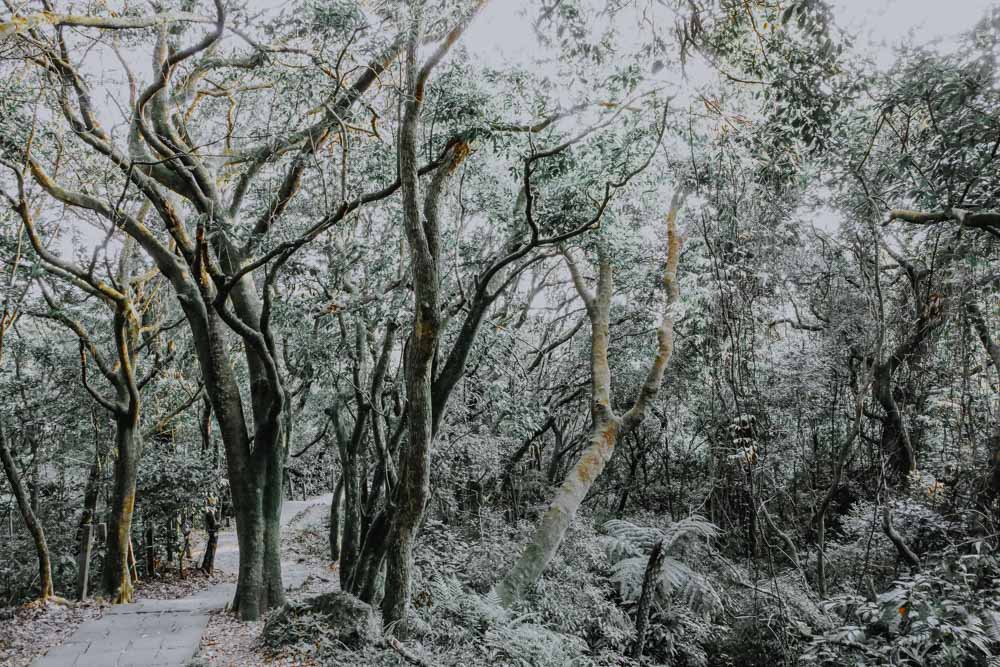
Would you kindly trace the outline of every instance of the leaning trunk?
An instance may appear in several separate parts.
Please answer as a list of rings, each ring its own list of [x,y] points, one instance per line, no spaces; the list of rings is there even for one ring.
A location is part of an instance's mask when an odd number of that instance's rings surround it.
[[[40,588],[39,595],[39,600],[43,601],[53,596],[53,585],[51,565],[49,551],[43,529],[31,507],[30,501],[18,474],[12,457],[7,446],[5,434],[0,426],[0,459],[16,500],[24,522],[32,536],[36,549],[38,559]]]
[[[527,547],[520,559],[497,586],[497,592],[505,605],[509,606],[523,595],[524,591],[538,579],[557,551],[585,496],[612,456],[620,428],[620,421],[614,418],[608,418],[593,429],[590,438],[590,444],[576,464],[567,475],[548,510],[542,518],[532,541]]]
[[[657,351],[638,396],[630,409],[620,418],[611,407],[611,373],[608,359],[610,310],[613,291],[613,272],[611,259],[605,247],[599,247],[598,278],[596,292],[588,290],[579,268],[569,253],[563,253],[574,285],[585,305],[591,326],[591,410],[593,423],[589,444],[568,474],[522,555],[496,588],[502,603],[510,607],[540,576],[557,551],[584,498],[613,455],[618,438],[632,432],[643,420],[649,405],[656,397],[673,349],[674,327],[672,307],[679,297],[677,274],[681,241],[675,222],[685,196],[683,189],[674,192],[667,220],[667,258],[663,279],[663,286],[666,296],[662,320],[657,330]]]

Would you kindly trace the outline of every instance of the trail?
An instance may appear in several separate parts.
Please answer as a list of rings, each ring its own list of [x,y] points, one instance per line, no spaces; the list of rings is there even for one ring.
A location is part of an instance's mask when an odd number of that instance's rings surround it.
[[[33,662],[33,667],[183,667],[196,655],[211,614],[225,608],[235,593],[235,584],[224,583],[215,585],[189,597],[164,600],[149,600],[111,607],[102,617],[85,622],[63,643],[54,647]],[[281,520],[283,530],[293,522],[300,527],[320,522],[328,509],[333,494],[327,494],[302,501],[284,501]],[[238,572],[239,552],[235,530],[220,532],[215,562],[216,569],[234,574]],[[298,562],[282,561],[283,582],[288,590],[302,586],[309,570]]]

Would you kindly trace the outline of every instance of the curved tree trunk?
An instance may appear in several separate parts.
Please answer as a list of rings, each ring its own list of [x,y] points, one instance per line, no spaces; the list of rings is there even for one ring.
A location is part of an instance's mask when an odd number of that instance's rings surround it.
[[[0,457],[7,479],[10,484],[25,524],[32,536],[35,546],[38,560],[39,574],[39,600],[44,601],[53,596],[53,585],[51,564],[49,551],[43,529],[31,507],[29,499],[18,474],[7,444],[6,435],[0,425]]]
[[[190,323],[207,395],[211,401],[225,451],[240,553],[239,574],[233,608],[243,620],[256,620],[271,606],[281,604],[284,598],[280,580],[280,554],[273,538],[265,544],[265,501],[269,455],[280,434],[263,429],[256,436],[252,454],[242,398],[229,355],[227,337],[216,312],[206,307],[200,296],[180,299]],[[268,503],[271,523],[280,526],[280,504],[281,482],[279,470],[277,487],[278,503]],[[265,570],[265,552],[269,552],[279,565]],[[277,584],[265,585],[265,577],[279,576]],[[271,590],[282,591],[275,601],[269,594]]]
[[[439,203],[449,178],[469,153],[469,145],[461,140],[452,142],[441,164],[434,173],[424,198],[422,216],[420,208],[416,136],[425,86],[432,68],[458,39],[471,18],[486,1],[480,0],[471,14],[449,34],[424,66],[418,70],[417,51],[423,32],[422,3],[414,3],[406,50],[406,106],[400,130],[398,159],[403,207],[403,220],[413,275],[414,303],[414,321],[406,356],[405,377],[408,405],[408,440],[400,455],[397,486],[393,491],[395,511],[388,529],[385,590],[382,606],[384,624],[394,627],[397,636],[406,637],[409,631],[407,616],[411,595],[413,544],[429,497],[431,449],[434,437],[435,415],[432,389],[434,360],[442,326],[440,307],[440,250]]]

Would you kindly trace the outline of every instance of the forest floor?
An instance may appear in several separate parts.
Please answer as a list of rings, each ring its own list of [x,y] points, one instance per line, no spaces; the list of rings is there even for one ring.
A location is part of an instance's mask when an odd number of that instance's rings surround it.
[[[0,665],[16,667],[60,665],[94,666],[160,665],[164,666],[194,664],[210,666],[313,665],[303,657],[261,656],[258,638],[263,623],[242,623],[223,611],[233,595],[239,556],[235,530],[221,531],[214,573],[210,578],[191,566],[183,579],[173,574],[137,585],[134,604],[110,606],[97,599],[81,603],[32,605],[0,611],[0,626],[5,628],[0,639]],[[338,577],[323,557],[326,547],[324,523],[330,503],[330,494],[303,501],[286,501],[282,516],[283,532],[283,578],[291,600],[336,589]],[[201,562],[199,552],[193,562]]]

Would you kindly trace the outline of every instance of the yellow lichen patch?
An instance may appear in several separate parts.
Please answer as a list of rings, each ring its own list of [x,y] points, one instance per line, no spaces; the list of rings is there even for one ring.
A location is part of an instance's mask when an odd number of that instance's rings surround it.
[[[600,459],[594,452],[587,452],[581,459],[577,467],[577,475],[581,482],[585,484],[590,484],[600,471],[595,470],[600,464]]]
[[[19,16],[15,16],[6,22],[0,23],[0,37],[12,34],[19,34],[44,24],[53,24],[56,20],[56,15],[46,11],[25,17]]]
[[[454,171],[465,159],[471,153],[471,148],[468,142],[459,139],[454,145],[452,159],[448,167],[449,171]]]

